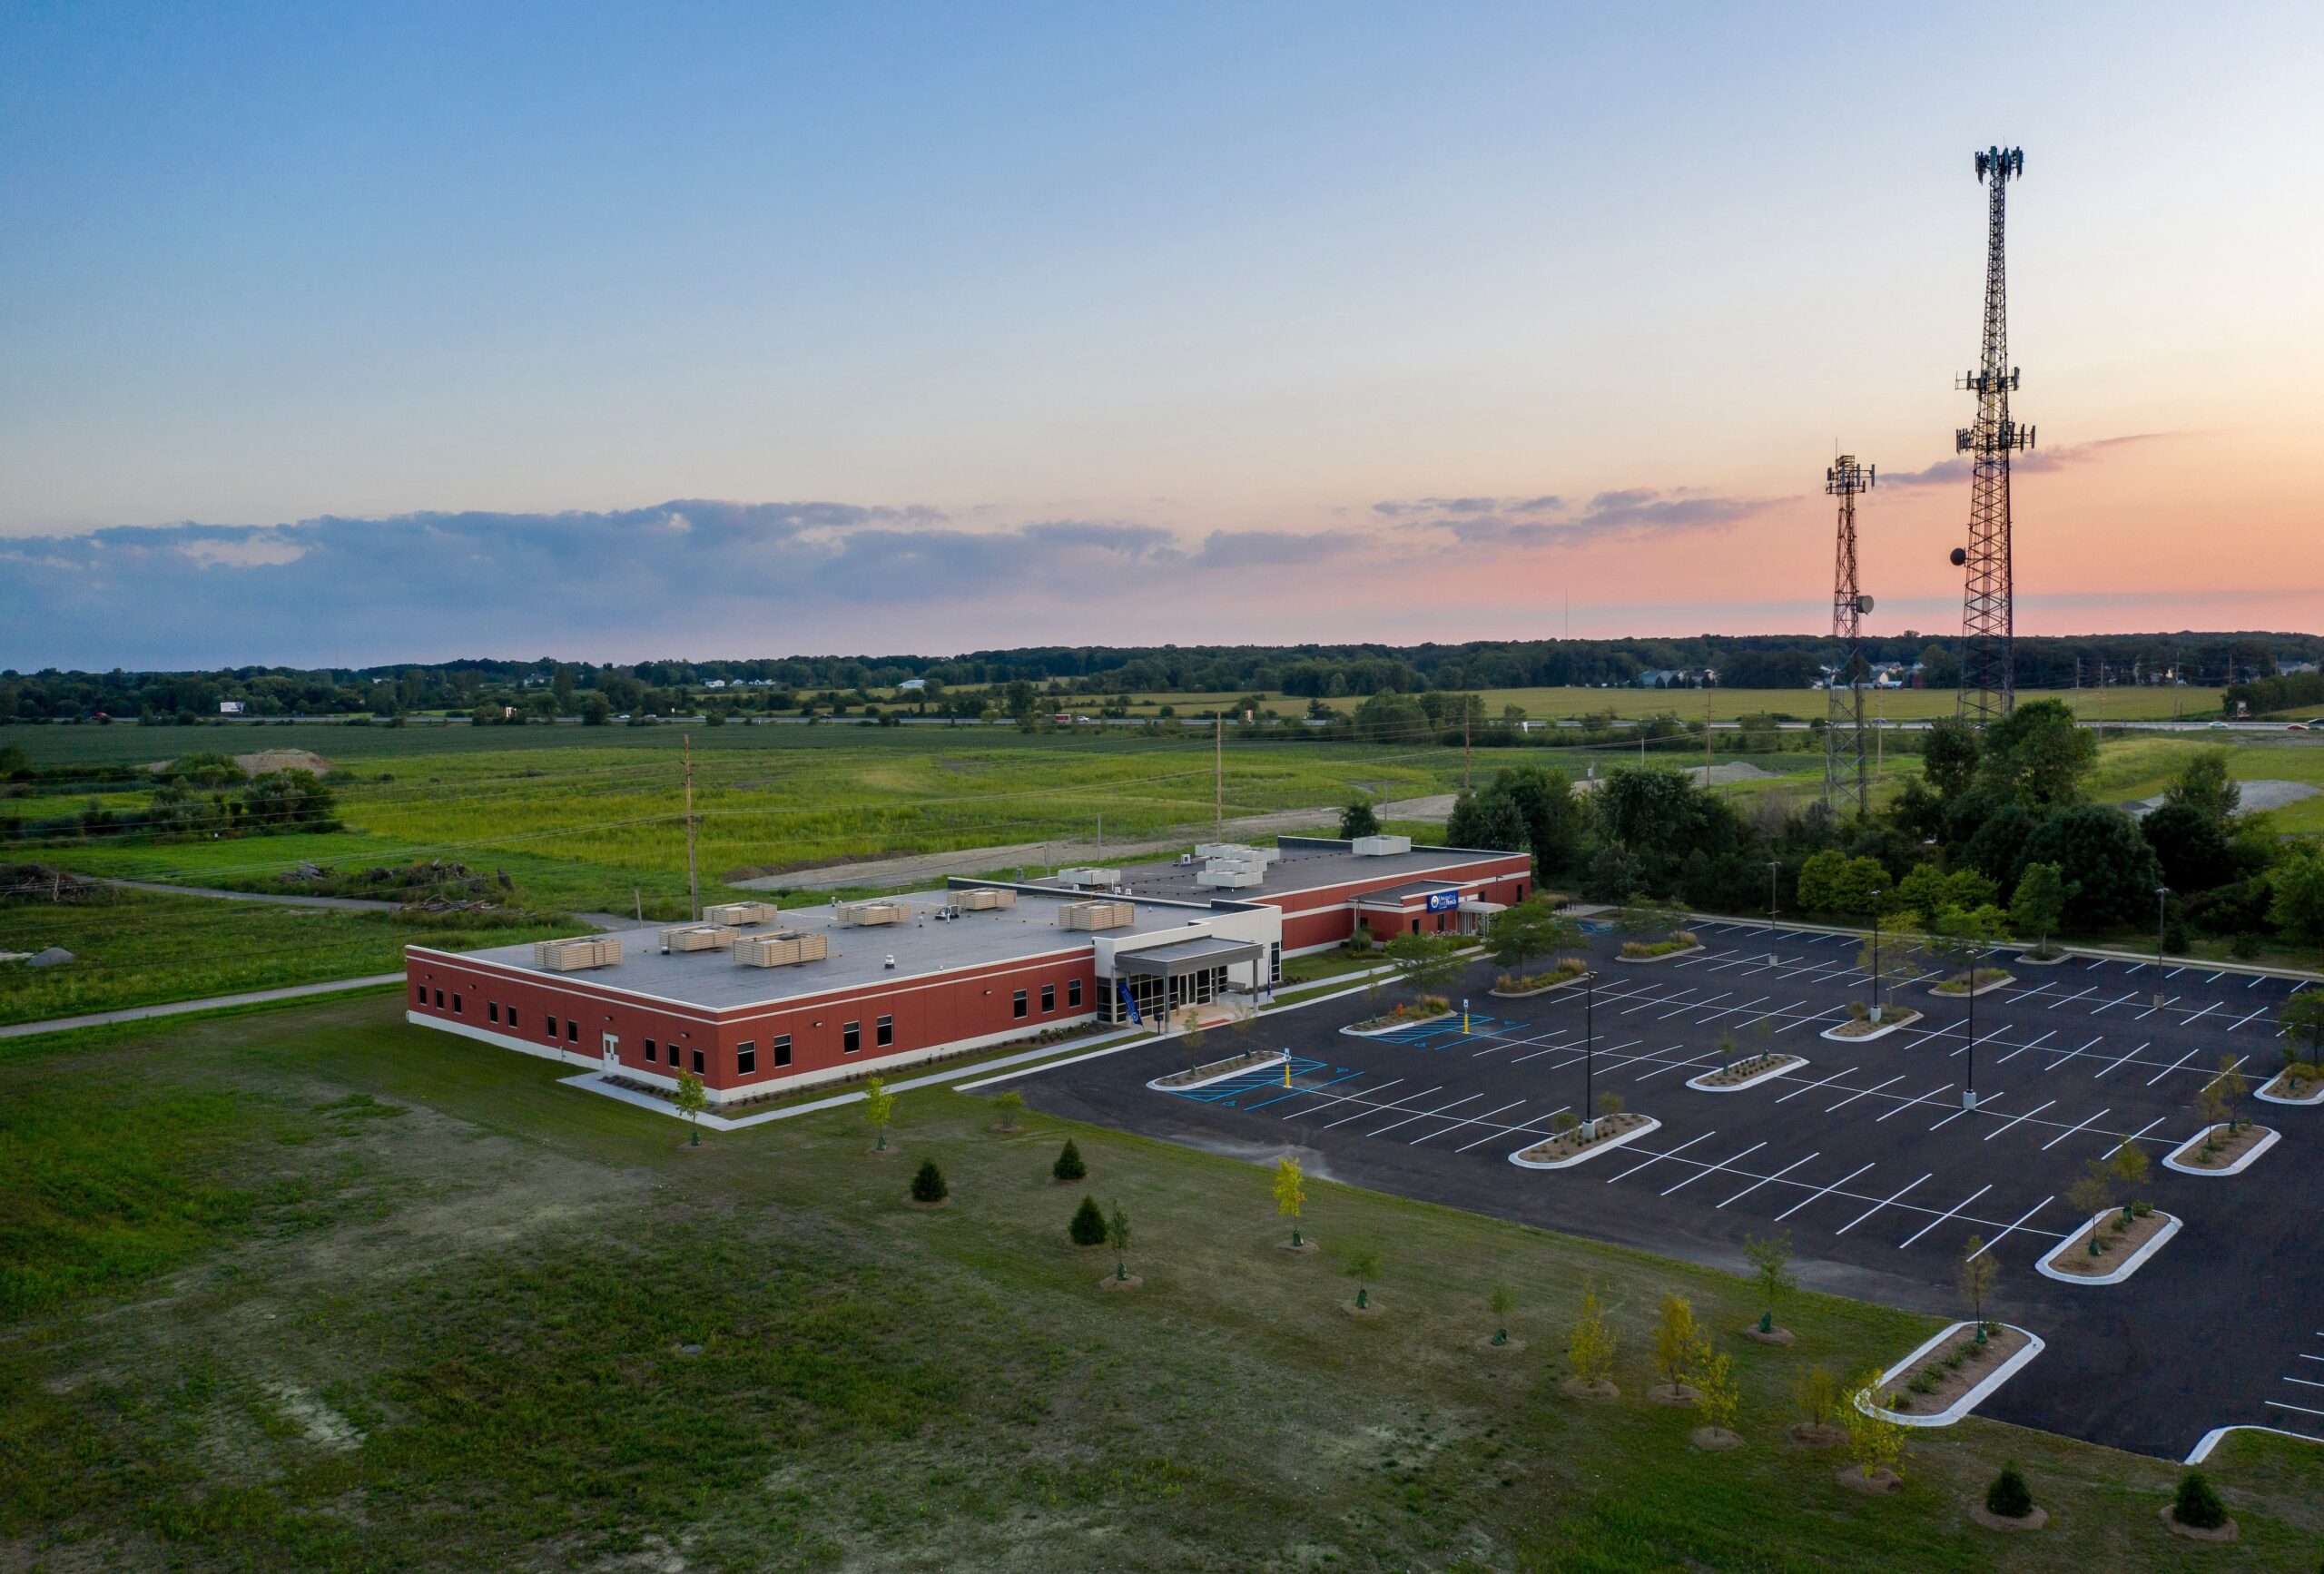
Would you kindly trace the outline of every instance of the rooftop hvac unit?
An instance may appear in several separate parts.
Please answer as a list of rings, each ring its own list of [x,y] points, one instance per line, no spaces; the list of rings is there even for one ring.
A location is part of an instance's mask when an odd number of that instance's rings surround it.
[[[747,967],[773,968],[827,959],[830,953],[827,933],[783,930],[769,934],[740,937],[733,945],[735,962]]]
[[[622,942],[616,937],[591,936],[535,942],[533,949],[536,968],[559,972],[581,970],[618,964],[622,958]]]
[[[1260,885],[1265,879],[1264,868],[1251,864],[1220,861],[1209,863],[1196,875],[1196,882],[1204,887],[1238,889]]]
[[[1056,878],[1061,884],[1084,889],[1111,889],[1118,885],[1120,878],[1119,871],[1095,867],[1076,867],[1059,870]]]
[[[1012,890],[995,888],[970,888],[956,891],[954,905],[963,911],[990,910],[1011,908],[1015,904],[1017,893]]]
[[[901,901],[881,900],[868,900],[860,901],[838,904],[835,914],[835,920],[842,926],[860,927],[901,924],[911,915],[909,904]]]
[[[1354,856],[1364,857],[1386,856],[1409,853],[1413,848],[1410,836],[1378,834],[1353,839],[1352,851]]]
[[[705,907],[703,910],[703,921],[709,924],[743,927],[774,921],[778,914],[776,905],[762,901],[750,900]]]
[[[1226,842],[1197,844],[1194,851],[1196,857],[1207,861],[1226,861],[1262,864],[1274,861],[1281,855],[1278,848],[1258,848],[1245,844]]]
[[[738,932],[732,927],[704,923],[665,928],[660,932],[661,949],[664,953],[697,951],[728,949],[735,943]]]
[[[1128,902],[1095,900],[1061,904],[1057,920],[1059,927],[1088,930],[1106,930],[1130,925],[1134,920],[1134,907]]]

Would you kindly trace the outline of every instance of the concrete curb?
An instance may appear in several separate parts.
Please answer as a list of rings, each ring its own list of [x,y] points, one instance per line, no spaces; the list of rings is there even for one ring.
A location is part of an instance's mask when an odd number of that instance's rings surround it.
[[[2052,1261],[2069,1247],[2086,1230],[2116,1215],[2120,1210],[2110,1207],[2071,1231],[2035,1263],[2036,1271],[2045,1277],[2063,1284],[2098,1286],[2116,1284],[2128,1279],[2179,1232],[2183,1223],[2178,1216],[2163,1213],[2165,1225],[2115,1270],[2104,1275],[2077,1275],[2052,1267]]]
[[[1539,1171],[1552,1171],[1571,1168],[1661,1128],[1662,1122],[1653,1117],[1647,1117],[1644,1124],[1629,1131],[1590,1145],[1571,1157],[1563,1160],[1544,1162],[1523,1158],[1522,1154],[1539,1144],[1533,1144],[1510,1154],[1509,1162],[1521,1167]]]
[[[1871,1409],[1858,1393],[1854,1402],[1861,1413],[1878,1416],[1898,1425],[1927,1428],[1953,1425],[1967,1416],[1975,1407],[2046,1348],[2046,1342],[2029,1331],[2013,1323],[2000,1325],[2025,1335],[2029,1343],[1943,1411],[1927,1414]],[[1887,1386],[1910,1371],[1918,1362],[1971,1323],[1962,1320],[1948,1325],[1881,1375],[1881,1386]]]
[[[1915,1009],[1908,1017],[1885,1020],[1870,1032],[1853,1035],[1843,1034],[1839,1029],[1844,1024],[1824,1031],[1817,1036],[1821,1038],[1838,1043],[1852,1045],[1872,1042],[1910,1027],[1924,1019],[1925,1014]]]
[[[2253,1097],[2260,1101],[2292,1107],[2313,1107],[2324,1103],[2324,1078],[2315,1079],[2314,1092],[2297,1097],[2266,1092],[2264,1084],[2261,1089],[2254,1092]],[[2270,1077],[2270,1085],[2277,1078]]]
[[[1231,1070],[1224,1071],[1193,1081],[1166,1085],[1162,1078],[1150,1079],[1145,1086],[1151,1090],[1166,1093],[1183,1093],[1287,1065],[1290,1058],[1288,1050],[1285,1050]]]
[[[1734,1093],[1743,1091],[1808,1064],[1805,1058],[1786,1053],[1776,1057],[1777,1063],[1738,1082],[1716,1085],[1707,1084],[1703,1077],[1718,1074],[1713,1071],[1688,1080],[1685,1084],[1688,1087],[1711,1094]]]
[[[2241,1173],[2280,1140],[2280,1133],[2272,1128],[2261,1128],[2263,1134],[2259,1141],[2231,1164],[2222,1167],[2207,1167],[2180,1162],[2179,1156],[2200,1144],[2209,1131],[2206,1127],[2171,1151],[2162,1161],[2165,1167],[2177,1173],[2208,1178],[2221,1178]]]
[[[2220,1442],[2233,1432],[2247,1431],[2267,1432],[2311,1443],[2322,1441],[2313,1436],[2256,1423],[2236,1423],[2212,1429],[2204,1434],[2182,1462],[2191,1466],[2202,1464]]]

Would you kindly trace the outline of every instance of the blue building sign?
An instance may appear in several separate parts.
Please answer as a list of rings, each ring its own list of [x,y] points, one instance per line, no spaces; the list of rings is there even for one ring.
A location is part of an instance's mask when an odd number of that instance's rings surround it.
[[[1460,892],[1456,890],[1428,892],[1426,899],[1426,910],[1433,912],[1449,911],[1457,910],[1461,899]]]

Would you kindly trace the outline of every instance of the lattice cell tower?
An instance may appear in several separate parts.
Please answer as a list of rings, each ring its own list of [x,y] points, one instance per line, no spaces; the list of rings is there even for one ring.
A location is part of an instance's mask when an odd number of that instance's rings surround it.
[[[1861,593],[1858,576],[1856,519],[1856,497],[1874,486],[1876,467],[1864,466],[1853,456],[1840,456],[1827,471],[1826,491],[1838,499],[1832,634],[1841,645],[1841,664],[1834,669],[1827,685],[1824,799],[1827,808],[1837,812],[1853,787],[1858,815],[1869,813],[1864,683],[1868,673],[1862,651],[1861,619],[1873,609],[1873,598]]]
[[[2006,183],[2024,172],[2023,150],[1994,147],[1974,155],[1976,174],[1989,188],[1989,230],[1981,365],[1955,386],[1975,391],[1979,400],[1974,425],[1956,430],[1956,449],[1974,456],[1968,547],[1952,552],[1951,562],[1965,568],[1962,660],[1958,701],[1959,713],[1982,725],[2014,708],[2014,617],[2011,535],[2011,454],[2034,446],[2034,428],[2015,425],[2010,415],[2010,396],[2018,387],[2019,373],[2008,361],[2004,232]]]

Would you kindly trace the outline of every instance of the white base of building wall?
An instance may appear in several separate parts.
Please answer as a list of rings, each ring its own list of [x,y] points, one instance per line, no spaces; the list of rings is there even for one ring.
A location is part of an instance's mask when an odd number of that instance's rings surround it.
[[[451,1022],[407,1008],[407,1022],[416,1026],[443,1031],[537,1058],[593,1069],[603,1069],[603,1055],[587,1055],[558,1046],[525,1039],[463,1022]]]

